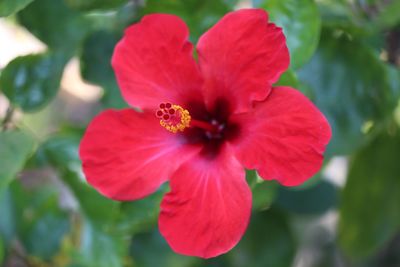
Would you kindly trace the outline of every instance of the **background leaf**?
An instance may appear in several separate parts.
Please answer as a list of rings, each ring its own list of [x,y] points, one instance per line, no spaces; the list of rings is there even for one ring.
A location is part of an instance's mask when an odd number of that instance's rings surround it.
[[[27,191],[22,188],[13,188],[14,200],[18,197],[18,216],[18,226],[22,241],[28,253],[48,262],[59,251],[62,239],[69,230],[70,224],[68,214],[59,208],[58,203],[58,192],[49,186]]]
[[[77,256],[73,264],[82,264],[88,267],[97,267],[122,266],[122,256],[128,252],[127,246],[123,243],[129,242],[119,233],[114,221],[119,211],[119,203],[105,198],[92,188],[87,185],[83,180],[80,161],[78,155],[78,147],[79,141],[74,134],[67,136],[56,136],[50,139],[40,147],[39,153],[56,167],[60,174],[64,182],[68,187],[79,204],[80,213],[83,214],[82,222],[82,227],[80,231],[80,243],[72,253]]]
[[[253,0],[253,6],[265,9],[269,14],[271,21],[282,27],[284,32],[291,57],[291,66],[296,69],[303,65],[310,59],[318,44],[321,24],[321,21],[317,6],[313,0],[288,0],[284,1],[276,0]]]
[[[73,54],[91,26],[88,22],[88,20],[75,11],[68,8],[65,4],[63,0],[36,0],[18,14],[18,18],[21,24],[42,41],[55,51],[62,52],[68,55]],[[51,12],[46,12],[46,10],[51,10]]]
[[[394,233],[400,230],[400,166],[398,162],[400,150],[400,135],[390,136],[384,134],[379,136],[370,144],[357,153],[351,165],[347,182],[342,195],[340,209],[339,236],[339,241],[346,253],[358,257],[367,255],[373,253],[383,246]]]
[[[0,264],[3,264],[5,252],[4,250],[5,250],[3,242],[1,236],[0,238]]]
[[[199,261],[192,257],[187,257],[180,255],[178,255],[171,251],[168,245],[157,230],[152,231],[143,233],[135,235],[132,241],[130,248],[130,252],[135,260],[134,262],[135,266],[145,267],[162,266],[168,267],[183,266],[193,266],[194,263]],[[154,255],[154,249],[158,252],[156,258]]]
[[[264,266],[276,266],[287,267],[291,266],[294,256],[296,244],[288,223],[288,218],[278,210],[273,209],[253,214],[249,227],[247,230],[245,235],[237,247],[228,255],[232,257],[232,266],[236,267],[255,266],[253,267]]]
[[[2,17],[12,15],[12,14],[17,12],[22,9],[31,2],[34,0],[2,0],[0,3],[0,17]]]
[[[94,10],[111,9],[120,7],[120,6],[125,3],[129,1],[127,0],[65,0],[65,1],[69,7],[76,9],[83,10]]]
[[[55,97],[59,89],[61,77],[66,60],[63,56],[56,54],[37,54],[35,55],[31,55],[19,57],[10,62],[3,71],[0,77],[0,87],[4,93],[13,104],[19,107],[26,112],[34,112],[43,107]]]
[[[81,59],[81,67],[82,77],[89,82],[102,86],[104,90],[104,94],[102,98],[102,102],[105,107],[109,107],[120,108],[128,106],[123,99],[119,90],[111,65],[111,59],[114,47],[120,38],[119,34],[108,31],[99,31],[91,33],[84,41]]]
[[[328,119],[333,131],[333,136],[328,148],[328,154],[347,154],[367,140],[362,130],[364,124],[370,122],[376,126],[385,121],[395,106],[396,102],[391,94],[385,68],[370,48],[359,42],[349,39],[344,32],[336,32],[326,29],[323,33],[320,45],[312,60],[299,71],[299,79],[310,88],[313,100]],[[364,64],[367,60],[368,65]]]
[[[5,189],[12,180],[12,179],[16,178],[17,173],[21,170],[25,162],[30,155],[33,151],[34,145],[34,141],[31,136],[21,131],[10,131],[8,132],[0,132],[0,192],[0,196]]]
[[[147,0],[145,5],[140,14],[158,13],[163,12],[178,15],[187,23],[190,29],[190,38],[195,44],[202,33],[203,33],[219,20],[224,15],[231,10],[232,10],[237,0],[220,0],[206,1],[188,0],[184,1],[166,0],[161,1],[155,0]]]
[[[326,212],[335,208],[338,201],[337,190],[333,184],[323,180],[312,186],[302,189],[295,189],[280,187],[277,194],[276,204],[283,209],[299,214],[316,215]]]

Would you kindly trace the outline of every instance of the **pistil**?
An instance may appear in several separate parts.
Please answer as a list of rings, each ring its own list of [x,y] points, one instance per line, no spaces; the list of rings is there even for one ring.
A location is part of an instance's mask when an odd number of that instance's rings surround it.
[[[160,120],[160,125],[169,131],[173,133],[177,133],[179,131],[184,131],[185,128],[191,127],[196,128],[200,128],[212,134],[218,133],[219,129],[217,124],[198,120],[191,118],[189,111],[185,109],[180,106],[169,103],[161,103],[158,110],[156,111],[156,115]]]
[[[207,131],[209,131],[213,133],[218,131],[217,127],[211,124],[206,122],[193,119],[192,119],[190,123],[191,128],[192,127],[195,127],[203,129]]]

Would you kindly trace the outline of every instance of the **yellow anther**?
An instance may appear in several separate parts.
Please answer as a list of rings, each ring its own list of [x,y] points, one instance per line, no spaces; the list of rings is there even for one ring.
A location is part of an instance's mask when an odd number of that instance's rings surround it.
[[[191,119],[191,117],[188,110],[185,109],[178,105],[172,105],[168,103],[160,103],[160,109],[156,112],[156,116],[160,119],[160,125],[169,131],[173,133],[177,133],[179,131],[184,131],[184,129],[189,127]]]

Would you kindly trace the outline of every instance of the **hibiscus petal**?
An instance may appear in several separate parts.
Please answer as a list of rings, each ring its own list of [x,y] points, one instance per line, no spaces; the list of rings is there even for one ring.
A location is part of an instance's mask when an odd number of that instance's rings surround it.
[[[202,83],[198,68],[193,56],[193,46],[188,40],[189,33],[186,24],[178,17],[173,15],[159,14],[155,14],[146,16],[138,23],[131,26],[126,30],[123,38],[117,45],[114,51],[112,61],[112,65],[115,71],[116,77],[123,96],[130,105],[139,107],[143,109],[150,108],[154,109],[162,102],[168,102],[182,104],[188,96],[201,94],[200,88]]]
[[[93,119],[88,127],[80,145],[80,157],[83,163],[83,170],[88,182],[105,196],[117,200],[132,200],[142,198],[153,192],[184,162],[199,151],[199,147],[190,146],[185,144],[182,138],[167,131],[160,126],[158,121],[152,113],[139,113],[130,109],[120,111],[108,110],[103,112]]]
[[[256,169],[261,177],[267,180],[275,179],[285,186],[294,186],[299,185],[316,173],[321,167],[323,160],[323,153],[331,137],[331,129],[327,120],[314,104],[298,91],[288,87],[275,87],[266,101],[257,104],[253,112],[235,116],[233,120],[240,124],[241,134],[235,141],[236,157],[249,169]]]
[[[231,152],[224,149],[217,157],[211,160],[200,156],[194,160],[184,163],[173,175],[170,180],[171,191],[164,198],[161,205],[161,211],[159,219],[159,227],[161,233],[175,252],[187,255],[207,258],[214,257],[226,252],[236,245],[242,236],[248,224],[251,211],[251,193],[245,179],[245,173],[240,163],[233,157]]]
[[[272,84],[277,81],[281,73],[288,68],[290,61],[285,39],[281,29],[272,23],[268,23],[268,15],[263,9],[244,9],[226,14],[220,21],[201,37],[197,46],[199,57],[199,64],[205,80],[204,92],[208,105],[213,105],[216,98],[228,98],[239,112],[246,110],[251,106],[251,102],[255,100],[263,101],[270,92]]]

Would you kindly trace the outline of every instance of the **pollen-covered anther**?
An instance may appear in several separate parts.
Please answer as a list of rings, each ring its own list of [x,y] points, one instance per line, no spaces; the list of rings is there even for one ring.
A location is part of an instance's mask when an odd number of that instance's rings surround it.
[[[160,125],[169,131],[173,133],[177,133],[178,131],[182,131],[186,128],[190,126],[191,117],[188,110],[185,109],[178,105],[174,105],[170,103],[161,103],[158,110],[156,111],[156,115],[160,120]]]

